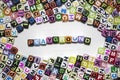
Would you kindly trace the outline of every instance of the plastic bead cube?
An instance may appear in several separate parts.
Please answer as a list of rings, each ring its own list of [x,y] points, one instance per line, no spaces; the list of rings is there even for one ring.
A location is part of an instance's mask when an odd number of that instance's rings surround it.
[[[19,25],[16,27],[17,32],[20,33],[24,30],[23,26]]]
[[[0,30],[4,30],[5,28],[5,26],[4,25],[0,25]]]
[[[14,12],[18,11],[17,10],[17,5],[16,7],[15,5],[11,7],[11,11]]]
[[[40,40],[40,45],[46,45],[47,43],[46,44],[46,39],[42,38]]]
[[[21,79],[17,74],[14,78],[14,80],[21,80]]]
[[[85,37],[83,36],[78,36],[78,43],[84,43]]]
[[[84,44],[89,45],[90,45],[91,41],[91,38],[87,37],[85,37],[84,40]]]
[[[21,25],[26,29],[30,28],[29,27],[29,23],[27,21],[23,21]]]
[[[39,64],[33,63],[31,68],[33,69],[31,70],[37,70],[39,68]]]
[[[116,57],[117,55],[117,51],[115,50],[114,52],[112,49],[109,56],[112,57]]]
[[[0,33],[0,37],[5,37],[5,35],[4,30],[1,30]]]
[[[42,23],[42,17],[36,17],[35,20],[36,23],[38,24]]]
[[[98,73],[93,71],[92,70],[91,77],[97,79],[98,77]]]
[[[111,66],[111,72],[113,73],[117,73],[118,72],[118,68],[114,66]]]
[[[6,80],[12,80],[12,77],[8,76],[7,75]]]
[[[25,65],[26,67],[31,68],[32,64],[32,62],[28,61],[27,61]]]
[[[12,54],[16,54],[18,51],[18,49],[17,48],[13,46],[10,50],[10,51]]]
[[[59,13],[59,9],[56,7],[57,8],[53,8],[53,10],[54,14],[58,14]]]
[[[74,66],[80,68],[81,62],[80,61],[76,61]]]
[[[67,61],[63,61],[61,64],[61,68],[67,68],[68,64],[68,62]]]
[[[46,40],[47,45],[48,44],[52,44],[53,42],[52,37],[47,37]]]
[[[35,23],[35,19],[32,17],[31,16],[28,20],[28,22],[31,26],[32,25]]]
[[[0,69],[3,69],[5,66],[6,65],[2,62],[0,62]]]
[[[5,34],[5,37],[11,37],[11,29],[6,29],[4,30]]]
[[[38,75],[43,76],[44,72],[44,70],[38,69],[37,74]]]
[[[105,48],[99,47],[98,50],[98,54],[100,54],[104,55],[105,52]]]
[[[40,46],[40,40],[38,39],[34,39],[34,46]]]
[[[15,55],[15,59],[20,60],[21,60],[22,56],[23,55],[17,54]]]
[[[22,23],[23,21],[24,20],[20,17],[17,17],[16,20],[18,24]]]
[[[39,11],[37,10],[38,11],[34,11],[33,14],[34,18],[41,16],[40,15]]]
[[[65,42],[67,43],[71,43],[72,41],[72,36],[65,36]]]
[[[59,14],[55,14],[56,21],[61,21],[62,19],[62,14],[58,13]]]
[[[46,69],[44,74],[48,76],[50,76],[51,72],[51,70],[47,69]]]
[[[95,66],[94,66],[93,70],[94,72],[98,72],[99,70],[99,68]]]
[[[75,14],[76,12],[76,7],[71,6],[69,9],[69,13],[71,14]]]
[[[87,10],[83,10],[82,15],[87,17],[89,15],[89,11]]]
[[[11,34],[12,37],[17,37],[17,33],[18,34],[16,29],[12,29]]]
[[[69,59],[69,63],[75,64],[76,60],[76,57],[70,56]]]
[[[8,56],[4,55],[1,56],[1,61],[4,62],[6,62],[8,58]]]
[[[85,73],[83,77],[83,79],[89,80],[90,75]]]
[[[57,44],[58,42],[59,44],[59,37],[58,36],[54,36],[52,37],[53,43]]]
[[[27,74],[30,72],[30,68],[26,67],[25,67],[23,72]]]
[[[8,74],[9,70],[10,71],[9,67],[6,66],[3,70],[4,72]]]
[[[25,79],[27,75],[23,72],[18,76],[22,79]]]
[[[47,15],[43,15],[45,16],[42,16],[42,21],[45,23],[49,21],[49,19]]]
[[[89,61],[88,63],[88,67],[89,69],[93,69],[94,67],[94,62]]]
[[[72,4],[71,5],[71,1],[70,3],[69,1],[65,3],[65,6],[68,10],[70,8]]]
[[[25,62],[21,61],[20,60],[18,67],[22,69],[25,67]]]
[[[114,64],[115,62],[115,58],[111,57],[109,57],[108,62],[110,64]]]
[[[30,6],[31,6],[35,4],[35,0],[28,0],[29,7]]]
[[[83,23],[86,23],[88,19],[86,16],[82,16],[80,21]]]
[[[35,57],[31,55],[29,55],[28,59],[29,60],[27,61],[34,62]]]
[[[16,20],[13,20],[9,23],[11,23],[11,25],[13,28],[17,26],[18,24]]]
[[[52,9],[48,9],[45,11],[47,16],[52,16],[54,13]]]
[[[7,42],[7,38],[6,37],[2,37],[0,40],[1,43],[6,44]]]
[[[74,16],[75,18],[74,14],[69,14],[68,17],[69,21],[74,21]]]
[[[55,21],[55,16],[53,15],[51,16],[49,16],[49,21],[50,23],[54,23],[56,20]]]
[[[29,39],[27,42],[28,46],[34,46],[34,40],[33,39]]]

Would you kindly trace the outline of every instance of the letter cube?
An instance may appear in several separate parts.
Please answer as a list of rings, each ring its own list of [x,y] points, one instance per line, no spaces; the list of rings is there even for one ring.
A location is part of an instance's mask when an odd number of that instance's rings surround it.
[[[34,39],[34,46],[40,46],[40,39]]]
[[[32,39],[28,39],[27,43],[29,47],[30,46],[34,46],[34,40]]]
[[[55,14],[55,17],[56,21],[61,21],[62,19],[62,14],[58,13],[59,14]]]
[[[20,33],[24,30],[23,26],[19,25],[16,27],[17,32]]]
[[[28,20],[28,22],[31,26],[32,25],[35,23],[35,19],[32,17],[31,16]]]
[[[53,43],[57,44],[58,42],[59,44],[59,37],[58,36],[54,36],[52,37]]]
[[[67,43],[71,43],[72,41],[72,36],[65,36],[65,42]]]
[[[91,38],[89,37],[85,37],[84,42],[85,43],[83,44],[90,45],[91,41]]]
[[[47,37],[46,40],[47,45],[48,44],[52,44],[53,42],[52,37]]]
[[[17,26],[18,24],[16,20],[13,20],[9,23],[11,23],[11,25],[13,28]]]

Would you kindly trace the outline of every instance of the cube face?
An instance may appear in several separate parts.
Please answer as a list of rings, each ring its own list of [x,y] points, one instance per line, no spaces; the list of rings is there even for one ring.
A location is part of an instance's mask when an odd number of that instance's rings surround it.
[[[83,79],[88,80],[89,80],[90,75],[89,77],[89,75],[85,73],[83,77]]]
[[[34,62],[35,57],[31,55],[29,55],[28,60],[30,62]]]
[[[55,14],[56,21],[61,21],[62,20],[62,16],[59,12],[58,14]]]
[[[87,60],[83,60],[81,64],[81,66],[85,67],[86,69],[88,66],[88,61]]]
[[[97,28],[100,24],[100,21],[96,20],[93,21],[93,26]]]
[[[28,22],[24,22],[26,21],[22,22],[22,26],[26,29],[30,28],[29,27],[29,26]]]
[[[111,72],[113,73],[117,73],[118,72],[118,68],[114,66],[111,67]]]
[[[84,43],[85,37],[83,36],[78,36],[78,43]]]
[[[100,54],[104,55],[105,51],[105,48],[100,48],[102,47],[98,48],[98,54]]]
[[[35,11],[33,12],[34,18],[41,16],[40,15],[39,11]]]
[[[82,14],[80,13],[76,13],[75,16],[75,20],[80,21],[82,17]]]
[[[67,43],[71,43],[72,41],[72,37],[70,36],[65,36],[65,42]]]
[[[27,42],[28,46],[33,46],[34,44],[34,40],[33,39],[29,39]]]
[[[84,15],[82,16],[88,16],[89,15],[89,11],[87,10],[83,10],[82,14]]]
[[[70,15],[71,14],[75,14],[76,12],[76,7],[71,6],[69,10]]]
[[[92,70],[91,77],[97,79],[98,77],[98,73],[97,72],[93,72]]]
[[[76,60],[76,57],[72,56],[70,56],[69,59],[69,63],[75,64]]]
[[[115,58],[111,57],[109,57],[108,63],[110,64],[114,64],[115,62]]]
[[[5,37],[11,37],[11,29],[6,29],[5,32]]]
[[[35,39],[34,42],[34,46],[40,46],[40,40],[39,39]]]
[[[25,29],[20,25],[19,24],[16,28],[17,32],[20,33]]]
[[[14,28],[15,27],[18,25],[17,21],[14,20],[10,22],[12,27]]]
[[[88,19],[86,16],[82,16],[80,21],[83,23],[86,23]]]
[[[30,6],[30,11],[33,12],[37,10],[37,9],[35,5],[31,5],[33,6]]]
[[[41,40],[40,38],[40,45],[46,45],[47,43],[46,44],[46,39],[42,38]]]
[[[47,37],[46,40],[47,45],[48,44],[52,44],[53,42],[52,37]]]
[[[107,5],[104,1],[101,6],[104,10],[105,9],[108,7],[108,3]]]
[[[84,42],[84,44],[89,45],[90,45],[91,41],[91,38],[87,37],[85,37]]]
[[[59,37],[58,36],[54,36],[53,38],[52,36],[53,43],[57,44],[58,42],[59,44]]]
[[[49,16],[49,21],[50,23],[54,23],[56,20],[55,21],[55,16],[53,15],[51,16]]]
[[[63,22],[67,22],[68,20],[68,14],[62,14],[62,20]]]
[[[31,16],[28,20],[29,24],[32,25],[35,23],[35,19],[32,17]]]

